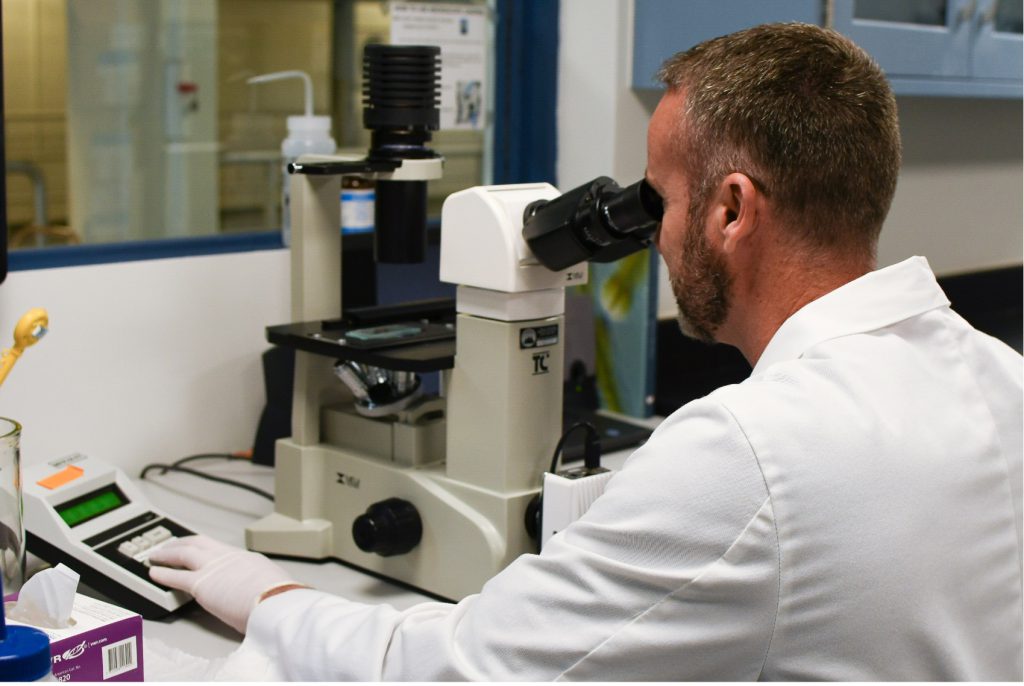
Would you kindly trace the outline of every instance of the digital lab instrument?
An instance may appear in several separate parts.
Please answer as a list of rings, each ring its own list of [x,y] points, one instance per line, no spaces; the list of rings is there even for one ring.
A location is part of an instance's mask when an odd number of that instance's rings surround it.
[[[62,562],[78,573],[84,583],[126,608],[151,619],[167,615],[192,600],[185,592],[169,589],[149,579],[148,557],[153,551],[171,540],[194,533],[150,504],[132,481],[120,470],[96,458],[79,453],[23,468],[23,492],[27,546],[30,551],[54,565]]]
[[[422,147],[437,124],[433,61],[410,65],[408,54],[391,59],[389,46],[375,46],[367,57],[364,120],[374,132],[371,153],[364,162],[310,156],[301,158],[292,168],[291,324],[269,327],[268,340],[296,349],[291,436],[278,441],[275,450],[275,512],[246,528],[247,547],[270,554],[317,559],[336,559],[444,598],[457,599],[479,591],[486,581],[521,554],[537,550],[535,518],[527,514],[562,431],[564,287],[587,283],[586,258],[620,256],[646,246],[660,219],[660,201],[651,189],[640,183],[623,190],[602,178],[563,197],[554,187],[544,183],[470,188],[447,197],[442,210],[440,280],[458,285],[455,312],[435,311],[422,302],[389,309],[378,317],[353,318],[341,312],[339,207],[339,175],[353,173],[377,178],[377,234],[396,229],[397,242],[378,235],[378,261],[421,260],[425,236],[425,180],[440,172],[440,159]],[[415,107],[404,109],[401,98],[384,100],[392,90],[373,81],[410,73],[426,75]],[[441,372],[441,394],[426,395],[415,377],[426,372]],[[370,169],[388,160],[391,168]]]

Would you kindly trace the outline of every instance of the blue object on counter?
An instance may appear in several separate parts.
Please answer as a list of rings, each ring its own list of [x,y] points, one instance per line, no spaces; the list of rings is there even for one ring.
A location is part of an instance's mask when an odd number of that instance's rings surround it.
[[[49,637],[41,630],[26,626],[6,626],[2,587],[2,580],[0,580],[0,680],[27,682],[39,680],[51,674],[51,654]]]

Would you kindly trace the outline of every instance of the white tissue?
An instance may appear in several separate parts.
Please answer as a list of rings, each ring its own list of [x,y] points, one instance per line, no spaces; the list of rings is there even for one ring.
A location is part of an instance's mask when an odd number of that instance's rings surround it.
[[[48,569],[36,573],[23,585],[15,605],[8,612],[8,617],[19,622],[42,628],[60,629],[70,626],[70,619],[80,575],[61,563],[56,568]]]

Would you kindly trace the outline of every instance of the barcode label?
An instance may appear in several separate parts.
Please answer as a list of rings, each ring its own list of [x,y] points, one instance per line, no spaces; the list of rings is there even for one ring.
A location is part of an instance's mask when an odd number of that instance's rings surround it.
[[[103,673],[103,681],[132,670],[137,667],[136,652],[136,637],[134,636],[119,642],[102,647]]]

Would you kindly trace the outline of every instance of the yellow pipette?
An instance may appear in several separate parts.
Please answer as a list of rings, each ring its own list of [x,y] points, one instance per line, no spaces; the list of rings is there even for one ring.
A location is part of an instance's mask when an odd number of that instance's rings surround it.
[[[39,341],[48,331],[48,315],[46,310],[42,308],[33,308],[21,317],[14,330],[14,346],[3,351],[2,358],[0,358],[0,384],[2,384],[17,360],[25,349]]]

